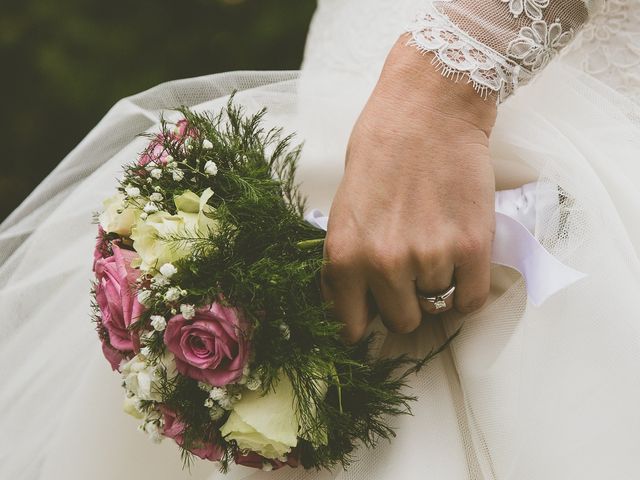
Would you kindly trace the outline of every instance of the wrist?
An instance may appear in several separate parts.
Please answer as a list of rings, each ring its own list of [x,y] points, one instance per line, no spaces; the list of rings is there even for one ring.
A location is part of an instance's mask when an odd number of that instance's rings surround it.
[[[381,94],[394,96],[396,101],[410,103],[417,109],[426,113],[442,115],[468,123],[482,130],[489,135],[497,116],[497,107],[494,96],[483,97],[474,89],[472,84],[463,78],[459,81],[442,75],[432,61],[434,57],[431,53],[424,54],[407,44],[409,37],[403,34],[398,40],[388,55],[378,86]]]

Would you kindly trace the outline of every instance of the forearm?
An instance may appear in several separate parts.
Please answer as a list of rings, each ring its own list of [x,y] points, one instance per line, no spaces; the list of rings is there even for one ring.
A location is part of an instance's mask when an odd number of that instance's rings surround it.
[[[489,134],[495,122],[496,112],[495,102],[487,102],[477,94],[472,84],[467,82],[452,82],[435,71],[429,60],[434,58],[434,54],[429,52],[425,54],[407,46],[410,35],[403,35],[397,41],[388,56],[376,90],[382,96],[395,96],[391,100],[406,105],[418,114],[423,113],[443,115],[459,121],[467,122]]]

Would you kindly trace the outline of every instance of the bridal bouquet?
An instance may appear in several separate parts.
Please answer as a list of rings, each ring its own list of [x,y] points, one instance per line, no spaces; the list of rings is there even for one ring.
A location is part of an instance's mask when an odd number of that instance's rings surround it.
[[[93,315],[106,360],[122,375],[126,412],[141,420],[141,429],[157,442],[170,437],[181,447],[185,463],[195,456],[217,462],[225,471],[231,462],[268,470],[288,465],[319,469],[348,464],[357,443],[373,446],[380,439],[388,439],[394,434],[387,422],[390,417],[409,412],[410,397],[401,391],[407,377],[438,352],[418,361],[407,358],[375,359],[371,354],[371,337],[355,346],[346,346],[340,339],[341,326],[322,299],[318,279],[323,262],[323,232],[303,220],[304,202],[293,181],[299,152],[279,130],[265,131],[261,126],[264,112],[250,117],[232,103],[213,117],[182,110],[184,118],[175,124],[162,121],[162,133],[151,137],[149,145],[133,163],[125,167],[119,191],[104,202],[104,211],[98,216],[99,234],[94,256]]]

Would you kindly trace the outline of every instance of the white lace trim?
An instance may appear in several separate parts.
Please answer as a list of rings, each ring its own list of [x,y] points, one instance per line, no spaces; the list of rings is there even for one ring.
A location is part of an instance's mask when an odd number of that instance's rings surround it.
[[[509,10],[512,15],[517,18],[524,13],[529,18],[533,20],[541,20],[543,17],[543,10],[548,7],[550,3],[550,0],[501,0],[506,3],[509,3]]]
[[[434,8],[421,15],[411,29],[412,39],[410,43],[424,53],[434,53],[433,62],[444,76],[453,78],[457,81],[463,76],[485,97],[492,93],[496,94],[498,103],[504,102],[519,86],[527,83],[555,57],[559,52],[570,44],[575,35],[573,29],[565,30],[559,18],[552,22],[542,19],[535,19],[544,15],[544,9],[550,5],[550,0],[502,0],[503,4],[509,2],[509,10],[515,18],[524,13],[533,22],[515,31],[513,40],[509,42],[506,52],[499,53],[466,33],[450,20],[445,14]]]
[[[555,22],[549,25],[546,21],[540,20],[532,22],[531,26],[526,26],[521,28],[517,38],[511,41],[507,49],[507,55],[511,58],[519,61],[532,72],[537,72],[543,69],[560,50],[569,45],[574,36],[573,30],[564,31],[560,22]]]
[[[531,73],[460,30],[444,15],[436,11],[429,11],[419,17],[409,31],[413,37],[410,43],[424,53],[434,53],[433,62],[444,76],[453,78],[457,81],[463,78],[467,78],[477,91],[485,97],[493,93],[497,95],[498,103],[502,102],[517,88],[518,84],[529,79]]]

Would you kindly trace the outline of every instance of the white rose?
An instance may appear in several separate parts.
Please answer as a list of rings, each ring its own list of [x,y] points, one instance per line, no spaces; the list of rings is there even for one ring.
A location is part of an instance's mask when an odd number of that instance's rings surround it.
[[[288,378],[284,375],[275,388],[262,397],[260,392],[249,391],[244,394],[241,400],[236,403],[227,421],[221,428],[221,434],[228,440],[235,440],[240,449],[253,451],[269,459],[275,459],[285,456],[297,445],[298,439],[299,424],[294,406],[294,394],[292,386]]]
[[[130,201],[125,209],[125,197],[121,192],[103,201],[104,210],[99,217],[99,222],[106,233],[115,233],[122,236],[129,236],[133,227],[139,219],[142,210],[135,204]]]
[[[140,219],[133,229],[131,236],[134,248],[141,258],[140,268],[144,271],[156,268],[165,264],[176,262],[190,253],[191,247],[183,242],[172,242],[165,239],[173,237],[183,237],[204,236],[210,231],[215,230],[216,222],[209,216],[216,210],[207,204],[213,193],[211,189],[206,189],[199,198],[195,193],[188,191],[174,199],[177,210],[176,216],[164,211],[151,214],[144,220]]]

